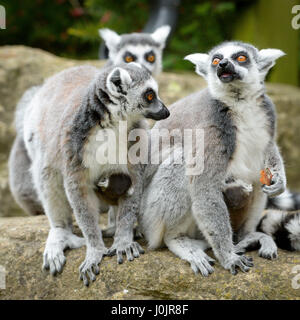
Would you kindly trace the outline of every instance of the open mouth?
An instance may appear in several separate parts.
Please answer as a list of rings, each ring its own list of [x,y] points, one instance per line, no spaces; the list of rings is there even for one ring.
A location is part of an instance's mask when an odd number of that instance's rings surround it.
[[[221,81],[226,83],[229,82],[233,81],[235,78],[235,73],[229,71],[225,71],[225,70],[221,72],[218,72],[218,76]]]

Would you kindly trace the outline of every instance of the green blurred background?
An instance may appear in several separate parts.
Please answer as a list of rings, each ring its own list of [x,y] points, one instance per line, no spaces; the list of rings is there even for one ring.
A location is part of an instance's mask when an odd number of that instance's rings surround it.
[[[293,16],[292,7],[300,2],[296,0],[233,0],[229,1],[219,0],[182,0],[179,9],[178,24],[164,55],[164,70],[193,70],[192,64],[186,62],[181,59],[189,53],[206,51],[216,44],[224,40],[236,39],[250,42],[260,48],[271,47],[278,47],[287,53],[287,57],[280,60],[268,79],[270,81],[299,85],[300,63],[299,45],[300,41],[299,31],[293,29],[291,23]],[[98,29],[104,27],[112,28],[119,33],[140,32],[146,23],[153,1],[143,0],[129,0],[123,1],[105,0],[0,0],[0,4],[6,8],[7,24],[7,30],[1,30],[0,45],[13,44],[21,44],[41,48],[61,56],[79,59],[93,59],[97,58],[100,41],[98,34]]]

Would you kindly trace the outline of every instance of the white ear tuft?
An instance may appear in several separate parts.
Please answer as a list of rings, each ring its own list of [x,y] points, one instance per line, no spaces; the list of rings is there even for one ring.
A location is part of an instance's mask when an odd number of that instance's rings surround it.
[[[99,29],[99,34],[105,42],[106,45],[111,52],[112,49],[112,51],[116,50],[117,45],[120,43],[121,38],[115,31],[108,29]]]
[[[260,73],[264,76],[268,73],[268,72],[274,65],[276,60],[281,57],[285,55],[286,54],[282,51],[278,49],[262,49],[264,50],[260,50],[258,54],[258,65]]]
[[[195,53],[197,54],[191,54],[185,57],[184,60],[187,60],[191,62],[196,65],[196,73],[197,73],[205,78],[206,78],[207,74],[208,67],[209,63],[209,55],[207,54]]]
[[[165,43],[169,34],[171,30],[171,27],[168,25],[164,25],[164,26],[157,28],[151,35],[151,36],[155,42],[159,43],[161,47],[165,47]]]
[[[132,82],[132,80],[129,74],[125,69],[119,67],[115,67],[109,74],[106,81],[106,84],[109,91],[112,95],[117,96],[126,95],[127,92],[129,87]]]

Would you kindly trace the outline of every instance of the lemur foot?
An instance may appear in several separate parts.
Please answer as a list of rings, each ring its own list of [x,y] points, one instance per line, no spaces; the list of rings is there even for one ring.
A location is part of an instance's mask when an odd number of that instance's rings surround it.
[[[96,275],[98,275],[100,271],[99,266],[100,263],[103,257],[103,256],[107,254],[107,250],[104,246],[100,248],[88,248],[84,262],[81,264],[79,268],[80,280],[82,280],[85,286],[89,286],[90,281],[93,281],[92,282],[96,280]]]
[[[62,228],[54,228],[50,229],[43,256],[43,269],[50,270],[51,275],[54,275],[61,272],[64,266],[66,259],[63,251],[67,248],[79,248],[85,245],[85,239],[79,237],[75,235],[70,231]]]
[[[230,271],[233,275],[236,275],[238,273],[237,268],[237,267],[241,269],[244,272],[248,272],[253,265],[253,259],[250,257],[246,256],[242,254],[240,255],[236,253],[232,253],[230,257],[226,259],[225,263],[222,264],[225,269]]]
[[[210,257],[201,250],[197,250],[196,252],[192,252],[191,255],[192,257],[187,261],[190,263],[191,267],[195,274],[199,273],[200,272],[203,276],[207,277],[208,276],[214,272],[214,268],[211,266],[215,264],[215,260]]]
[[[115,240],[112,246],[108,251],[108,255],[110,256],[117,255],[117,262],[120,264],[124,263],[123,262],[123,254],[126,254],[127,260],[130,261],[134,260],[134,258],[139,258],[140,254],[144,254],[145,251],[143,249],[140,245],[140,244],[134,241],[132,241],[132,242],[120,239],[119,240]]]
[[[247,234],[236,246],[237,249],[244,252],[248,249],[251,248],[256,248],[260,245],[260,248],[258,252],[259,256],[263,258],[272,260],[277,258],[278,257],[277,250],[277,246],[272,237],[268,235],[261,232],[254,232]]]

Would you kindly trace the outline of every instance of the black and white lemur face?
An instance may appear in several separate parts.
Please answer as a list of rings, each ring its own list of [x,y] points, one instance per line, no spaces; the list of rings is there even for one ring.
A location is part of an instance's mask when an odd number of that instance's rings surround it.
[[[134,117],[137,120],[142,117],[148,118],[156,120],[161,120],[167,118],[170,114],[168,110],[160,99],[158,92],[158,85],[149,72],[136,63],[131,63],[127,64],[123,63],[114,68],[107,77],[106,82],[107,94],[112,102],[111,109],[116,107],[128,116]],[[99,85],[100,86],[102,79]]]
[[[165,44],[171,28],[167,25],[159,28],[152,34],[144,33],[135,33],[119,35],[115,32],[109,29],[100,29],[99,32],[109,50],[109,60],[115,65],[123,62],[127,63],[134,62],[138,63],[143,66],[154,75],[158,75],[162,69],[162,55]]]
[[[224,42],[211,50],[208,54],[192,54],[185,57],[185,59],[190,61],[196,65],[196,72],[207,80],[210,91],[216,93],[219,91],[223,92],[229,90],[234,90],[235,88],[248,90],[252,92],[258,92],[263,85],[265,77],[268,72],[275,63],[276,59],[284,55],[283,51],[276,49],[267,49],[259,50],[252,45],[240,42]]]

